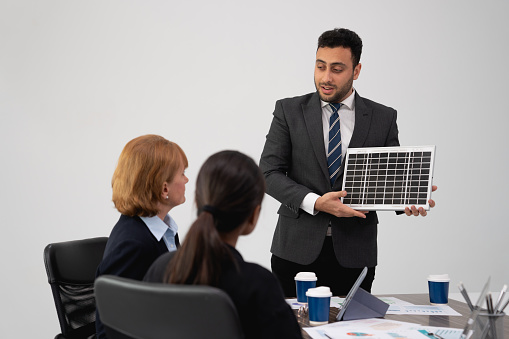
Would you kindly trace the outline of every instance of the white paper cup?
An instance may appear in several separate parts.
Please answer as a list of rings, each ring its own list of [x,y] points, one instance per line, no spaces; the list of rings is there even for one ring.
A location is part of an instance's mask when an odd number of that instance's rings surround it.
[[[322,286],[320,287],[308,289],[306,293],[308,299],[309,321],[311,326],[317,326],[327,324],[329,319],[330,301],[332,294],[329,287]]]
[[[307,303],[307,298],[306,293],[309,288],[315,288],[317,280],[316,274],[313,272],[299,272],[295,277],[296,287],[297,301],[300,303]]]

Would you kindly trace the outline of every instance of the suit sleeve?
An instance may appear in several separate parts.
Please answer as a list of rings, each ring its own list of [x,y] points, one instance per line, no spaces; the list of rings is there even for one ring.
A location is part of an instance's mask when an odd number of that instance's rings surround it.
[[[294,213],[297,214],[302,201],[306,195],[312,191],[312,190],[296,182],[286,175],[291,170],[292,160],[292,135],[287,121],[282,103],[278,100],[273,115],[273,119],[268,133],[266,138],[266,142],[260,160],[260,167],[265,177],[267,186],[267,194],[273,197],[287,207]]]

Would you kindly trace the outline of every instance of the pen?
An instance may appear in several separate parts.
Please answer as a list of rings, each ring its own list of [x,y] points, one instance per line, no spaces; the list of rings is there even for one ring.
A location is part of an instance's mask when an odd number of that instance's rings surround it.
[[[458,286],[459,289],[467,304],[471,311],[473,310],[473,305],[462,282],[460,282]]]
[[[494,314],[493,301],[491,293],[487,293],[486,300],[488,312],[488,317],[489,321],[486,323],[486,327],[488,330],[491,326],[492,337],[493,339],[497,339],[495,326],[494,319],[492,316]]]
[[[502,307],[496,312],[499,313],[503,313],[504,309],[508,306],[509,302],[509,298]]]
[[[497,302],[494,308],[495,313],[498,313],[499,307],[501,306],[504,295],[505,296],[507,289],[507,285],[504,285],[501,291],[497,300]]]
[[[493,314],[493,302],[491,293],[488,293],[486,296],[486,301],[487,309],[489,314]]]
[[[460,339],[466,339],[470,337],[471,333],[471,329],[477,318],[477,317],[481,310],[481,306],[484,300],[485,300],[486,294],[488,290],[491,277],[489,277],[483,288],[483,289],[475,306],[472,311],[470,316],[461,335],[460,334]]]
[[[427,332],[427,335],[430,336],[431,336],[438,339],[444,339],[443,337],[435,333]]]

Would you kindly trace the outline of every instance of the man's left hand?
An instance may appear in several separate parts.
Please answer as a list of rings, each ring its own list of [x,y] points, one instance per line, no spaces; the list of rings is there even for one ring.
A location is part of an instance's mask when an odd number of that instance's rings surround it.
[[[411,216],[411,215],[415,216],[419,216],[419,215],[423,216],[423,217],[427,215],[427,211],[422,207],[418,208],[418,209],[414,206],[410,206],[412,207],[406,207],[405,209],[405,213],[407,216]],[[434,200],[431,199],[428,201],[431,209],[432,208],[436,205],[435,204]],[[433,185],[432,188],[432,192],[436,191],[437,190],[437,186]]]

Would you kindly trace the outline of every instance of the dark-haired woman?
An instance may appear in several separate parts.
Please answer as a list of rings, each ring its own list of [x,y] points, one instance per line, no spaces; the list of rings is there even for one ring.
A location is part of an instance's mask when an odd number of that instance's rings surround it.
[[[175,284],[191,284],[215,286],[225,291],[231,298],[237,309],[244,333],[247,338],[301,338],[301,331],[293,312],[285,301],[280,285],[271,272],[256,264],[245,262],[235,247],[239,236],[251,234],[258,220],[265,187],[263,175],[254,161],[244,154],[234,151],[223,151],[210,156],[201,168],[197,178],[195,198],[198,210],[198,217],[189,230],[179,251],[164,254],[155,261],[146,274],[144,280],[155,282],[165,282]]]

